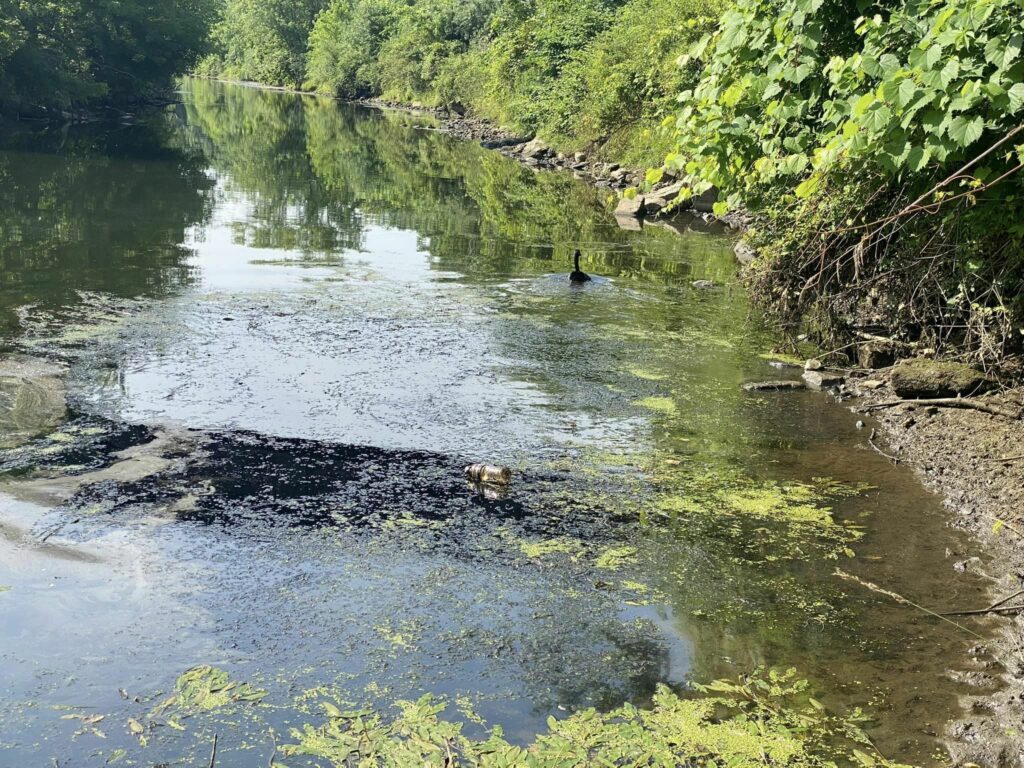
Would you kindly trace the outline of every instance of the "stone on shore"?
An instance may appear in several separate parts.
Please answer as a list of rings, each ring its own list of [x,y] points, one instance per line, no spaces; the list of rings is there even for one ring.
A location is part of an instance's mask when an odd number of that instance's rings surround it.
[[[890,379],[890,383],[895,393],[902,398],[913,399],[920,399],[969,396],[983,393],[995,387],[995,382],[983,373],[967,365],[953,362],[944,362],[921,358],[901,361],[893,370]]]
[[[537,159],[546,155],[550,149],[545,142],[538,138],[535,138],[523,146],[522,152],[523,156],[530,158]]]
[[[815,390],[825,390],[835,388],[839,386],[845,382],[845,376],[839,374],[821,370],[808,370],[803,373],[803,378],[809,388]]]
[[[640,218],[643,214],[645,209],[646,201],[645,197],[638,195],[635,198],[623,197],[620,201],[615,211],[615,217],[629,217]]]
[[[894,364],[896,357],[895,349],[893,345],[880,342],[870,342],[858,346],[858,362],[861,368],[869,370],[874,370],[888,367]]]

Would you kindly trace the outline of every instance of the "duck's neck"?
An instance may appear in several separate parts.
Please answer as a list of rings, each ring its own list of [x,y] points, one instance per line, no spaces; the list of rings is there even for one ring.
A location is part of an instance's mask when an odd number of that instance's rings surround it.
[[[577,252],[574,256],[574,269],[577,273],[580,271],[580,254]]]

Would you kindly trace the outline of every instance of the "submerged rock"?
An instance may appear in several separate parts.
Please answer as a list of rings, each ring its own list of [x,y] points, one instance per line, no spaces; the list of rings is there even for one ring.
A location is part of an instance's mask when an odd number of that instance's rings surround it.
[[[821,370],[805,370],[803,377],[808,387],[815,390],[823,390],[837,387],[845,382],[845,376],[839,374]]]
[[[995,386],[995,382],[983,373],[969,366],[958,363],[937,361],[921,358],[902,361],[894,368],[890,378],[891,386],[897,395],[904,398],[936,398],[974,395],[987,391]]]
[[[63,377],[67,370],[62,366],[45,360],[19,355],[0,358],[0,448],[5,449],[15,448],[36,437],[50,432],[63,422],[67,413],[66,393]]]
[[[774,381],[756,382],[751,382],[743,385],[743,389],[747,391],[777,391],[800,390],[806,389],[806,382],[795,380],[772,380]]]

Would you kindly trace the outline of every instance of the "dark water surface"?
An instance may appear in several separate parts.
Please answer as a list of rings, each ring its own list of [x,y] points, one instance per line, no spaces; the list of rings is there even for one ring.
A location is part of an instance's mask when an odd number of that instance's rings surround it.
[[[181,107],[138,125],[69,128],[7,134],[0,152],[0,342],[7,352],[64,363],[69,410],[63,423],[0,454],[0,766],[205,765],[216,733],[219,767],[265,765],[293,726],[317,721],[323,699],[380,707],[430,691],[448,698],[451,718],[468,706],[524,744],[554,715],[647,700],[658,683],[684,686],[766,667],[796,667],[828,707],[866,706],[879,747],[894,758],[932,763],[944,723],[957,715],[958,663],[974,638],[832,575],[837,566],[940,610],[984,603],[984,585],[952,567],[974,552],[948,528],[938,500],[867,447],[853,414],[820,394],[745,394],[742,381],[780,376],[763,358],[773,340],[753,324],[735,278],[730,239],[698,221],[680,235],[663,227],[623,232],[608,213],[606,195],[564,174],[540,173],[436,131],[428,119],[237,87],[190,81]],[[183,671],[206,663],[268,692],[262,704],[198,714],[169,727],[151,712]],[[468,487],[461,468],[475,460],[510,464],[518,477],[507,495]],[[597,280],[580,290],[566,284],[575,247]],[[715,280],[715,291],[694,290],[695,279]]]

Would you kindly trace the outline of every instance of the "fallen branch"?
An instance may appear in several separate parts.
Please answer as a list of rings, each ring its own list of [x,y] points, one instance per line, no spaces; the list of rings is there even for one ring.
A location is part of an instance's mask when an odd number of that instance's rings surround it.
[[[873,583],[859,578],[836,567],[834,575],[847,581],[854,582],[871,591],[889,597],[898,603],[912,607],[924,613],[947,623],[983,641],[987,640],[983,636],[943,615],[926,608],[893,591],[887,590]]]
[[[1008,457],[1000,457],[990,458],[986,461],[1003,462],[1013,462],[1020,461],[1024,460],[1024,455],[1020,456]]]
[[[867,411],[896,407],[902,405],[911,405],[969,409],[976,410],[1014,420],[1020,420],[1022,416],[1021,410],[1011,410],[968,398],[937,398],[935,399],[914,400],[904,399],[866,405],[861,409]]]
[[[863,340],[903,347],[909,347],[913,346],[912,344],[892,338],[868,333],[861,331],[857,331],[856,335]]]
[[[969,616],[1012,613],[1017,613],[1024,612],[1024,605],[1004,607],[992,607],[981,609],[951,612],[945,612],[939,615],[944,617],[957,616]]]
[[[868,439],[869,444],[875,451],[895,464],[900,464],[902,460],[885,452],[874,442],[876,435],[876,430],[872,429]]]
[[[1024,588],[1007,597],[1001,599],[990,605],[988,609],[994,609],[1004,605],[1015,598],[1024,595]]]
[[[212,750],[210,759],[209,764],[209,768],[214,768],[216,760],[217,752],[218,738],[218,734],[215,734],[213,741]]]

